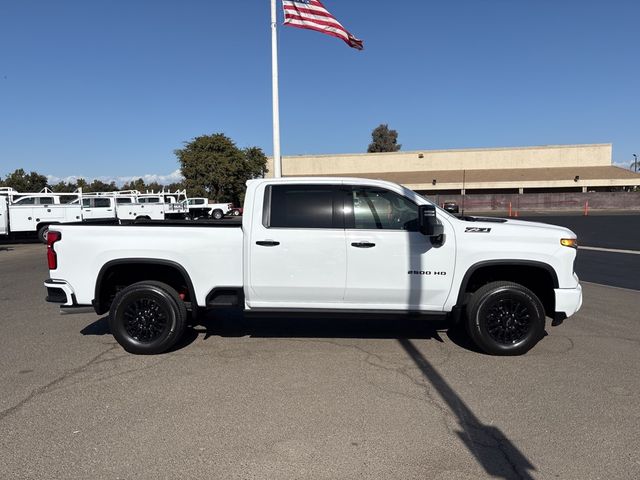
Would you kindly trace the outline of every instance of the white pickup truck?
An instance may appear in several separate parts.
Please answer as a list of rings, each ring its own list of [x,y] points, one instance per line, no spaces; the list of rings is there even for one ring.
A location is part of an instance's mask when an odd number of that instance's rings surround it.
[[[557,323],[576,312],[582,304],[582,290],[574,270],[577,245],[575,233],[565,228],[537,223],[500,219],[454,217],[409,189],[385,181],[345,178],[286,178],[248,181],[242,222],[156,222],[119,226],[53,225],[48,234],[48,258],[50,277],[45,283],[48,301],[60,303],[64,310],[90,306],[100,315],[109,312],[110,331],[128,352],[143,354],[160,353],[170,348],[183,334],[190,310],[193,316],[206,309],[234,306],[252,312],[294,311],[301,316],[307,312],[340,312],[449,315],[454,322],[466,324],[469,335],[481,349],[490,354],[511,355],[525,353],[543,337],[546,316]]]
[[[227,213],[231,212],[233,208],[233,204],[229,203],[209,203],[209,199],[202,197],[194,197],[186,199],[182,202],[188,210],[189,214],[189,218],[193,219],[212,218],[218,220],[223,218]]]

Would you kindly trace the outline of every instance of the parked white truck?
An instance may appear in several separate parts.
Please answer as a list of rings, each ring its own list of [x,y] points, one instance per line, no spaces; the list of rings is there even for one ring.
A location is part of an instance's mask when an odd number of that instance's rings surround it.
[[[21,193],[5,186],[0,191],[0,235],[23,234],[36,233],[41,241],[45,243],[49,225],[64,223],[77,222],[82,220],[82,210],[79,203],[72,203],[72,199],[80,199],[82,194],[81,189],[73,193],[54,193],[46,188],[37,193]]]
[[[186,191],[185,190],[173,192],[162,191],[157,193],[151,192],[136,195],[134,203],[123,203],[118,205],[118,218],[122,221],[149,220],[182,219],[186,217],[189,212],[188,208],[184,205],[183,200],[186,199]]]
[[[219,220],[229,213],[233,210],[233,203],[210,203],[208,199],[203,197],[192,197],[183,201],[184,206],[188,209],[189,214],[188,215],[190,219],[212,218]]]
[[[242,222],[161,222],[126,226],[52,225],[48,238],[49,279],[45,281],[48,301],[60,303],[64,310],[91,305],[98,315],[109,312],[109,328],[116,339],[129,353],[152,354],[167,350],[183,335],[189,310],[194,316],[204,309],[235,306],[250,312],[356,312],[446,315],[465,324],[471,337],[480,348],[490,354],[514,355],[526,352],[544,336],[545,316],[557,323],[580,309],[583,292],[573,268],[577,245],[576,235],[567,228],[514,220],[464,217],[457,219],[414,192],[396,184],[374,180],[343,178],[286,178],[248,181]]]

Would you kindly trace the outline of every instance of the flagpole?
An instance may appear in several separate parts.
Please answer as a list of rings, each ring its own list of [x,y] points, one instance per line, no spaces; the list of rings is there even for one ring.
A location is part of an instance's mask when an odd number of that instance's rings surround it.
[[[274,178],[280,178],[282,173],[281,161],[280,140],[279,111],[278,71],[277,26],[276,0],[271,0],[271,19],[272,41],[272,87],[273,109],[273,152]]]

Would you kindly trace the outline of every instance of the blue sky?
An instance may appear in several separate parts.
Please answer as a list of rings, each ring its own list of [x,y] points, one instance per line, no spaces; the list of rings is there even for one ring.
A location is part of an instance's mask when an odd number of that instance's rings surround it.
[[[282,151],[284,155],[365,152],[373,128],[382,122],[397,130],[404,150],[613,142],[615,163],[632,163],[632,153],[640,153],[640,2],[633,0],[419,0],[396,2],[377,0],[324,0],[324,4],[350,31],[365,42],[365,51],[357,52],[337,39],[314,32],[285,27],[279,27]],[[256,145],[272,153],[269,0],[226,1],[214,0],[90,0],[1,0],[0,5],[0,176],[19,167],[62,178],[73,175],[109,178],[171,173],[179,167],[173,151],[195,136],[222,131],[243,147]]]

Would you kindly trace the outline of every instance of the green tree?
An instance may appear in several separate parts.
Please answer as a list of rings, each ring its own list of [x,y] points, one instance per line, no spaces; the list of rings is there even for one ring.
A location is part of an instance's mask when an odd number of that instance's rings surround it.
[[[158,181],[154,181],[146,185],[145,189],[151,191],[155,192],[158,192],[162,190],[164,186],[157,182]]]
[[[137,178],[139,179],[128,182],[123,185],[122,190],[137,190],[144,193],[147,187],[143,179],[141,178]]]
[[[47,177],[36,172],[31,171],[28,175],[24,169],[19,168],[12,173],[8,174],[3,182],[3,186],[10,187],[20,192],[38,192],[47,186]]]
[[[254,147],[239,149],[233,141],[222,133],[218,133],[210,135],[203,135],[185,143],[185,148],[174,151],[181,165],[181,171],[185,179],[183,183],[190,195],[207,197],[216,202],[233,202],[239,205],[243,198],[245,190],[245,184],[247,180],[263,176],[266,168],[266,157],[260,148]]]
[[[51,188],[54,192],[61,193],[70,193],[74,192],[77,188],[77,186],[75,183],[69,182],[60,181],[60,182],[52,186]]]
[[[117,186],[116,186],[115,182],[110,182],[109,184],[98,179],[94,179],[91,183],[84,188],[84,191],[89,192],[109,192],[113,191],[118,190]]]
[[[367,152],[371,153],[380,152],[395,152],[400,150],[401,146],[397,141],[398,134],[396,130],[390,130],[387,124],[381,124],[372,131],[372,141],[368,147]]]
[[[175,182],[167,185],[166,184],[166,189],[170,191],[182,190],[185,188],[183,182]]]

